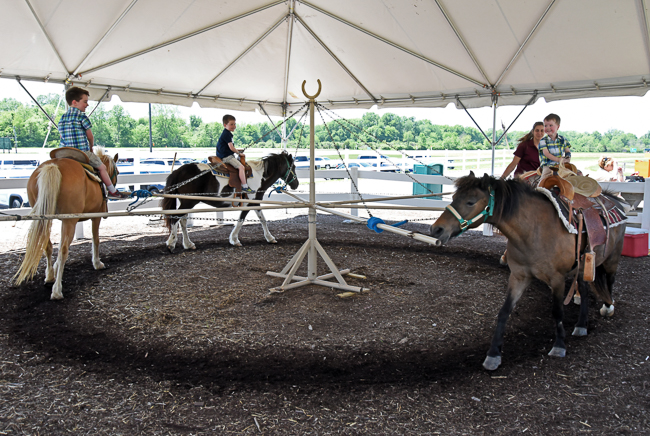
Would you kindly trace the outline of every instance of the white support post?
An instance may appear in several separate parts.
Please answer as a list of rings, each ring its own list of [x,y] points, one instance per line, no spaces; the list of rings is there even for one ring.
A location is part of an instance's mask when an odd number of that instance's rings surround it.
[[[84,229],[83,227],[84,223],[82,222],[77,222],[75,229],[75,232],[74,239],[78,240],[80,239],[84,239]]]
[[[223,225],[224,223],[224,216],[223,212],[216,212],[216,215],[217,225]]]
[[[467,151],[468,150],[464,149],[462,151],[462,168],[463,172],[465,171],[466,167],[466,155]]]

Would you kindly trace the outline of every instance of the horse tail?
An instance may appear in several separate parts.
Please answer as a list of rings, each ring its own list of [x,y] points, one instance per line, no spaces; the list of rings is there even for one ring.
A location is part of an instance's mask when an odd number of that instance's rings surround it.
[[[609,304],[613,304],[613,301],[607,278],[607,274],[604,267],[600,265],[596,267],[594,280],[592,283],[592,288],[596,296],[601,300]]]
[[[30,226],[27,237],[27,243],[25,255],[19,268],[13,279],[17,286],[27,280],[32,279],[36,272],[44,250],[45,250],[50,239],[52,220],[34,220]],[[30,214],[38,216],[45,215],[51,215],[56,212],[57,202],[59,194],[62,176],[58,166],[54,164],[48,164],[41,167],[37,176],[38,196]]]
[[[168,189],[171,187],[177,185],[181,181],[179,176],[181,167],[173,171],[167,178],[165,188],[165,193],[169,194],[174,193],[175,189]],[[176,198],[172,198],[164,197],[162,201],[162,210],[175,210],[177,205]],[[165,225],[167,229],[171,231],[172,222],[172,218],[168,215],[164,215]]]

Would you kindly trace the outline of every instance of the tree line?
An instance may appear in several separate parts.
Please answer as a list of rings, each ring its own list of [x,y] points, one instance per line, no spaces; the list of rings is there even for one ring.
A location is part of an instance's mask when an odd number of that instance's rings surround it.
[[[491,149],[490,143],[477,128],[434,124],[429,120],[423,120],[387,113],[380,116],[371,112],[364,114],[362,118],[346,120],[326,112],[327,124],[315,126],[316,148],[329,148],[365,149],[369,148],[413,150],[463,150]],[[166,105],[152,105],[152,137],[155,148],[176,147],[215,147],[223,128],[220,122],[205,122],[199,117],[193,115],[187,120],[181,117],[177,107]],[[60,136],[48,119],[36,105],[5,98],[0,103],[0,137],[9,137],[20,147],[52,147],[59,146]],[[149,147],[149,118],[133,119],[120,104],[107,111],[100,104],[90,117],[96,144],[111,147]],[[309,128],[290,117],[285,128],[267,122],[252,124],[239,124],[233,139],[238,147],[275,148],[281,146],[281,131],[292,132],[287,144],[288,149],[309,148]],[[570,131],[560,131],[572,143],[572,150],[578,152],[609,152],[642,151],[650,146],[650,131],[641,137],[618,130],[610,130],[604,133],[597,132],[585,133]],[[37,100],[50,115],[54,115],[59,101],[59,94],[40,95]],[[510,131],[496,148],[513,148],[526,131]],[[59,107],[55,118],[57,122],[65,109],[65,101]],[[484,132],[490,139],[493,132],[489,129]],[[501,136],[503,130],[497,130],[497,137]],[[88,115],[94,105],[87,109]]]

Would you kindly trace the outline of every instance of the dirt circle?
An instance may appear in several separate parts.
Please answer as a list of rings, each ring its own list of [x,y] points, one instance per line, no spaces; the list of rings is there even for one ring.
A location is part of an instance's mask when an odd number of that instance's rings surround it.
[[[347,299],[336,296],[342,291],[313,285],[273,295],[267,291],[283,281],[265,273],[281,271],[307,238],[307,216],[301,215],[269,223],[278,244],[266,244],[259,225],[245,225],[240,235],[243,249],[228,245],[230,226],[194,228],[190,233],[197,250],[167,252],[163,230],[155,226],[150,233],[104,236],[100,249],[107,270],[92,270],[89,240],[74,244],[64,275],[64,301],[50,302],[50,286],[43,286],[43,267],[34,281],[15,288],[4,274],[0,331],[0,391],[0,430],[9,434],[253,434],[505,434],[648,433],[649,392],[648,258],[623,258],[615,286],[616,312],[614,318],[601,318],[592,297],[587,337],[567,337],[567,358],[547,357],[554,338],[550,291],[538,281],[525,292],[507,325],[502,366],[493,374],[481,368],[505,294],[509,270],[498,263],[506,240],[471,231],[439,248],[388,233],[377,234],[358,224],[343,224],[340,218],[318,215],[318,239],[337,265],[367,278],[349,278],[347,282],[370,290]],[[21,254],[15,248],[0,255],[5,272],[16,271]],[[569,333],[578,316],[578,305],[565,306],[565,324]],[[426,223],[407,223],[404,228],[427,232]],[[307,273],[303,264],[297,274]]]

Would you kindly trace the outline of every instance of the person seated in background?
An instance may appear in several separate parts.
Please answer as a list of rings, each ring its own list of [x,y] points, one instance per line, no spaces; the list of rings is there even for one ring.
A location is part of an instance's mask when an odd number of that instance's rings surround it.
[[[540,165],[539,153],[538,146],[540,141],[545,134],[543,122],[537,121],[534,125],[530,132],[519,139],[517,149],[515,150],[513,159],[503,172],[501,178],[506,179],[514,169],[514,177],[519,176],[526,172],[537,170]]]
[[[607,156],[603,156],[598,159],[598,164],[600,168],[594,175],[589,176],[599,182],[624,182],[623,169],[616,164],[612,157]]]

